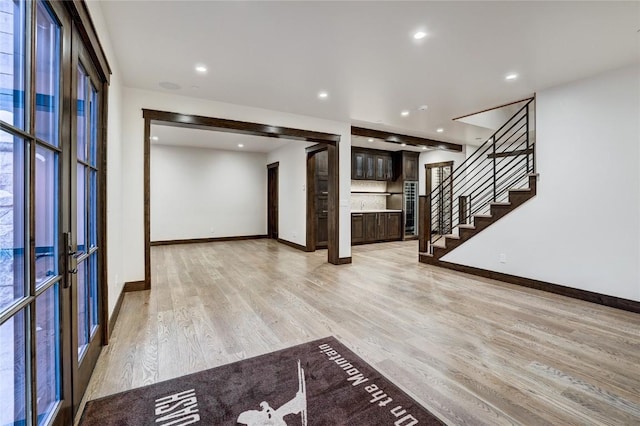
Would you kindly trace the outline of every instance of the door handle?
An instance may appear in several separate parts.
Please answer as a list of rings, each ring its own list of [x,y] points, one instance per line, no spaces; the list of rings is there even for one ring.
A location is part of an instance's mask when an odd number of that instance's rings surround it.
[[[63,243],[65,248],[66,248],[63,265],[65,273],[65,278],[63,281],[63,288],[65,289],[70,287],[72,282],[71,275],[76,275],[78,272],[77,264],[75,265],[71,262],[75,261],[85,253],[83,251],[79,251],[73,250],[71,243],[71,233],[66,231],[63,235]]]

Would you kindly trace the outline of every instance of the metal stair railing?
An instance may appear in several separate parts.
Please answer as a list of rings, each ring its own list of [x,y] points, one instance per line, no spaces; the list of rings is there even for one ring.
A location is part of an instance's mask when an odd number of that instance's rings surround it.
[[[473,215],[489,214],[492,203],[507,203],[509,190],[526,187],[528,183],[528,175],[535,172],[535,142],[530,133],[533,129],[532,120],[534,98],[531,98],[490,137],[434,188],[426,197],[425,215],[424,220],[427,252],[432,254],[434,245],[448,235],[456,235],[459,225],[470,224]]]

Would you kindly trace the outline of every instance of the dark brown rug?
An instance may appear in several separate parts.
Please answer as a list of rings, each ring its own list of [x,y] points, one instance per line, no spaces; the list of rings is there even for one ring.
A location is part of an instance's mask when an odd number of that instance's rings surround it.
[[[439,425],[443,423],[333,337],[322,339],[204,371],[90,401],[86,405],[80,424],[84,426],[133,425],[177,426],[190,425],[303,425],[393,425],[398,426]]]

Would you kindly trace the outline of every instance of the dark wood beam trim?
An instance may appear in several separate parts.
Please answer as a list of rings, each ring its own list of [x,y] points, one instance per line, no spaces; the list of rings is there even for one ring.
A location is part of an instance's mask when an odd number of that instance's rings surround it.
[[[408,145],[417,146],[426,146],[434,148],[439,148],[459,152],[463,151],[463,146],[458,144],[419,137],[400,134],[351,126],[351,133],[352,135],[383,140],[387,142],[400,144],[404,143]]]
[[[146,281],[142,280],[141,281],[137,281],[125,282],[124,286],[122,291],[126,293],[126,292],[130,292],[139,291],[149,290],[149,289],[146,284]]]
[[[328,145],[328,165],[329,163],[328,187],[328,262],[336,265],[340,265],[339,256],[339,188],[339,147],[336,145]]]
[[[452,168],[454,163],[453,161],[447,161],[445,162],[431,163],[425,164],[425,169],[429,169],[434,168],[451,166]]]
[[[339,258],[339,264],[342,265],[347,264],[351,264],[352,262],[352,257],[342,257],[344,258]]]
[[[150,234],[150,136],[150,121],[146,119],[144,121],[144,142],[143,165],[143,169],[144,193],[143,197],[144,211],[144,237],[145,251],[144,255],[145,265],[145,271],[144,280],[146,289],[151,289],[151,262],[150,243],[151,239]]]
[[[264,235],[259,235],[236,236],[222,237],[203,238],[189,239],[184,239],[168,240],[154,241],[150,242],[150,246],[163,246],[167,245],[188,244],[206,243],[223,242],[236,241],[247,240],[264,239],[268,237],[265,233]]]
[[[488,159],[499,158],[516,156],[533,154],[533,148],[518,150],[517,150],[501,152],[493,154],[488,154],[487,157]]]
[[[107,341],[111,336],[113,332],[116,322],[120,312],[124,297],[124,286],[120,293],[116,302],[113,313],[111,315],[110,319],[108,320]]]
[[[327,145],[325,144],[320,143],[306,148],[306,153],[309,154],[315,154],[315,153],[323,151],[327,149]]]
[[[310,252],[310,250],[305,246],[286,240],[285,240],[278,238],[277,241],[278,242],[298,250],[305,252]]]
[[[528,278],[511,275],[469,266],[438,260],[432,258],[426,259],[426,255],[420,255],[420,261],[424,263],[478,276],[521,286],[540,290],[572,298],[602,305],[636,313],[640,313],[640,302],[569,287]]]
[[[267,165],[267,169],[276,168],[280,167],[279,166],[279,162],[273,162],[275,163],[271,163]]]
[[[98,72],[102,80],[109,84],[112,72],[101,43],[98,37],[96,29],[87,7],[85,0],[63,1],[73,20],[77,25],[80,36],[87,47],[90,55],[94,63],[97,64]]]
[[[259,123],[239,121],[219,118],[208,117],[155,110],[143,109],[143,117],[159,125],[168,125],[176,127],[183,127],[204,129],[269,137],[282,138],[330,144],[335,144],[341,139],[339,135],[263,124]]]

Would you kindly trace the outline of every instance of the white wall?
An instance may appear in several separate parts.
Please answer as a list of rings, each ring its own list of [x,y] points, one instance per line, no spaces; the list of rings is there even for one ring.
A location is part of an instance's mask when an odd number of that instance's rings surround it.
[[[306,156],[306,147],[313,145],[312,143],[305,143],[293,140],[291,143],[269,153],[267,159],[268,164],[279,162],[278,179],[279,186],[278,238],[306,246],[306,241]]]
[[[125,281],[123,270],[123,253],[127,251],[122,238],[122,199],[121,195],[123,182],[122,177],[122,103],[123,89],[118,64],[115,57],[99,1],[88,1],[87,3],[92,19],[112,72],[110,80],[108,105],[107,164],[107,264],[109,317],[112,313]]]
[[[255,122],[301,129],[337,134],[341,136],[339,148],[340,167],[340,230],[339,257],[347,257],[351,256],[350,233],[350,208],[349,204],[350,188],[350,124],[262,109],[180,96],[170,93],[124,88],[122,115],[123,134],[122,155],[123,238],[122,249],[126,248],[127,255],[124,259],[124,275],[126,281],[144,280],[143,168],[143,153],[144,121],[141,114],[143,108]]]
[[[151,241],[160,241],[217,237],[267,235],[267,185],[266,154],[217,150],[203,148],[151,145],[150,189],[150,199]]]
[[[640,68],[636,65],[537,93],[537,170],[539,174],[538,195],[527,203],[443,258],[447,261],[629,299],[640,302]],[[498,263],[500,253],[506,254],[507,263]]]

